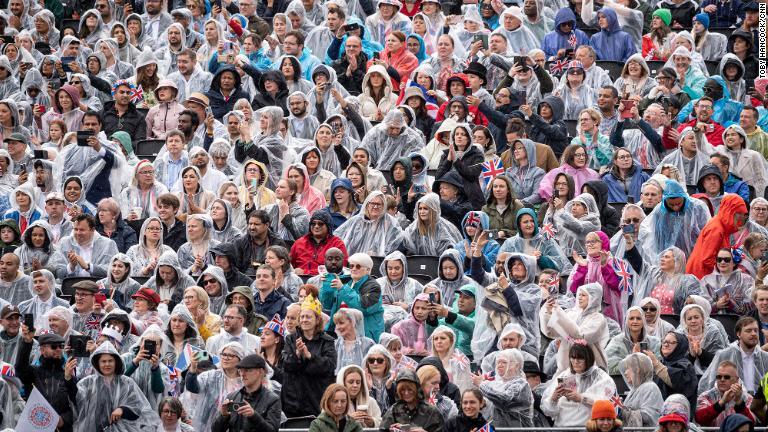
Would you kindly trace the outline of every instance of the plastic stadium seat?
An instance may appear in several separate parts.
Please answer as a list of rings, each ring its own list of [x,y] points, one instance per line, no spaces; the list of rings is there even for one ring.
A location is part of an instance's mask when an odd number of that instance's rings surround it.
[[[736,323],[740,318],[740,316],[735,314],[714,314],[710,317],[720,322],[723,326],[729,338],[729,342],[733,342],[737,339],[735,329]]]
[[[383,276],[380,271],[380,266],[384,259],[384,257],[375,256],[371,256],[371,258],[373,262],[373,267],[371,270],[371,276],[376,277],[378,277]]]
[[[429,276],[436,278],[438,274],[438,267],[439,257],[435,256],[420,255],[406,256],[409,274],[414,273]]]
[[[412,278],[418,282],[423,285],[425,285],[432,281],[434,278],[428,275],[420,274],[414,274],[410,273],[409,272],[408,277]]]
[[[577,128],[578,124],[578,120],[564,120],[565,123],[567,127],[569,137],[573,138],[574,137],[578,136],[578,132]]]
[[[621,76],[621,72],[624,66],[624,62],[612,61],[601,61],[599,60],[595,62],[597,66],[599,66],[609,73],[612,81],[614,81]]]
[[[146,286],[147,281],[151,278],[149,277],[131,277],[142,286]]]
[[[610,375],[614,382],[616,387],[617,393],[620,395],[626,395],[630,390],[628,386],[625,381],[623,376],[619,374],[620,375]]]
[[[657,76],[659,71],[663,68],[666,62],[664,61],[648,61],[646,62],[650,70],[651,75],[652,77],[656,77]]]
[[[680,316],[678,315],[660,315],[660,318],[670,324],[675,328],[679,327],[680,320]]]
[[[719,73],[719,61],[705,61],[706,67],[708,71],[710,76],[718,75]]]
[[[154,161],[158,154],[165,144],[165,140],[152,139],[148,140],[141,140],[137,142],[135,152],[136,156],[140,159],[149,159],[150,161]]]

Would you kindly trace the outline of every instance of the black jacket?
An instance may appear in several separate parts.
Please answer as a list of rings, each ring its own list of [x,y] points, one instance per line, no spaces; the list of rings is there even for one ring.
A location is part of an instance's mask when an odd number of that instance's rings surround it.
[[[368,58],[365,53],[361,51],[357,60],[357,67],[350,76],[345,75],[348,67],[349,67],[349,62],[346,55],[333,62],[331,66],[336,73],[338,83],[348,90],[351,95],[356,96],[360,95],[362,92],[362,82],[367,70],[367,64]]]
[[[585,183],[582,187],[587,186],[591,189],[600,212],[601,231],[603,231],[610,239],[619,229],[621,221],[621,216],[615,208],[608,204],[608,186],[601,180],[599,181],[590,181]]]
[[[252,264],[254,262],[263,263],[266,251],[269,246],[277,245],[286,247],[285,242],[281,239],[277,238],[275,234],[270,230],[267,235],[267,240],[261,245],[257,245],[252,242],[250,234],[246,233],[234,240],[233,244],[235,248],[237,259],[236,266],[238,270],[248,275],[255,275],[255,269]]]
[[[114,132],[123,131],[128,133],[131,137],[133,145],[135,149],[138,141],[146,139],[146,128],[145,115],[137,110],[135,106],[131,103],[123,116],[119,118],[115,105],[115,100],[105,102],[104,106],[102,128],[107,137],[111,137]]]
[[[177,219],[173,227],[169,230],[165,224],[163,224],[163,244],[171,247],[174,251],[178,251],[180,246],[187,242],[186,233],[186,227],[184,223]]]
[[[544,98],[537,108],[537,112],[530,116],[529,120],[532,125],[532,128],[529,137],[533,142],[548,144],[559,159],[569,142],[567,126],[562,119],[565,111],[563,99],[551,95]],[[538,113],[543,102],[549,105],[553,114],[551,121],[547,123]]]
[[[321,333],[310,340],[303,339],[300,328],[297,332],[289,335],[285,339],[285,343],[282,353],[282,360],[284,372],[283,386],[281,392],[281,397],[283,404],[283,410],[288,418],[312,415],[316,416],[321,412],[320,401],[327,386],[335,382],[335,372],[337,356],[334,339],[326,333]],[[311,354],[311,358],[307,360],[296,356],[296,342],[301,336]]]
[[[32,348],[32,343],[28,343],[21,339],[19,345],[15,368],[18,377],[21,381],[28,395],[30,394],[34,386],[51,405],[58,414],[63,418],[64,426],[58,430],[65,431],[71,431],[74,420],[74,405],[77,393],[77,378],[73,376],[68,382],[64,377],[64,360],[48,359],[41,357],[39,365],[31,365],[30,360],[30,355]]]
[[[111,150],[105,148],[105,153],[103,157],[106,164],[98,174],[86,194],[86,199],[90,202],[96,204],[104,198],[112,197],[111,184],[109,178],[115,161],[115,157]]]
[[[221,66],[211,80],[210,88],[205,94],[209,99],[209,105],[215,119],[223,122],[223,116],[234,109],[235,102],[242,98],[247,100],[251,100],[250,94],[242,90],[240,74],[230,65]],[[235,85],[230,95],[226,100],[220,89],[220,85],[221,75],[226,72],[233,72],[235,79]]]
[[[461,409],[459,409],[459,414],[447,420],[444,426],[444,432],[471,432],[474,430],[478,430],[486,424],[487,422],[481,413],[474,419],[465,416]]]
[[[461,159],[450,161],[448,159],[448,150],[444,151],[440,161],[436,175],[436,178],[440,179],[450,171],[453,170],[461,177],[462,184],[459,188],[468,197],[473,209],[481,209],[485,204],[485,196],[479,184],[478,180],[481,174],[484,160],[483,152],[476,146],[470,144],[468,148]]]
[[[243,417],[237,414],[231,414],[225,418],[217,409],[217,414],[211,427],[212,432],[239,431],[277,432],[281,423],[281,403],[280,398],[271,391],[262,386],[258,390],[253,393],[248,393],[244,387],[237,391],[229,394],[226,398],[236,403],[248,402],[254,410],[254,415],[247,417]]]
[[[451,169],[444,174],[436,176],[437,180],[433,184],[432,191],[439,194],[439,186],[440,182],[445,182],[453,185],[459,188],[458,198],[453,203],[440,198],[441,216],[452,223],[462,232],[461,222],[466,213],[473,210],[473,206],[465,194],[464,187],[464,181],[455,169]],[[481,198],[484,199],[481,191]],[[478,208],[482,208],[481,204]]]
[[[237,266],[238,260],[236,249],[232,243],[219,243],[218,245],[214,246],[210,249],[211,254],[215,256],[223,256],[228,258],[230,265],[230,271],[225,273],[225,277],[230,291],[236,287],[241,286],[249,286],[252,284],[253,280],[238,270]]]
[[[119,214],[117,220],[116,228],[110,237],[105,234],[103,225],[97,220],[96,227],[96,231],[103,236],[112,239],[116,244],[119,252],[124,253],[132,246],[138,243],[137,233],[125,222]]]
[[[251,76],[257,84],[258,93],[254,97],[252,104],[254,110],[269,106],[276,106],[281,108],[285,117],[290,115],[287,102],[288,102],[289,90],[286,82],[281,72],[276,70],[271,70],[261,73],[256,69],[249,65],[245,64],[243,69]],[[278,84],[278,92],[273,96],[266,92],[264,83],[268,79]]]

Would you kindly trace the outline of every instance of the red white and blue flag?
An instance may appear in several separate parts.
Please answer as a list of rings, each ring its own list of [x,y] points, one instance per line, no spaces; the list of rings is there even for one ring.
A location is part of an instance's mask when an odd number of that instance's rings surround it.
[[[551,74],[556,76],[560,76],[565,70],[569,62],[567,59],[559,59],[554,61],[550,64],[549,69]]]
[[[467,217],[467,219],[465,223],[465,226],[469,227],[470,226],[479,228],[482,224],[481,219],[477,213],[478,212],[472,211],[471,211]]]
[[[505,171],[502,163],[500,158],[496,157],[488,161],[487,161],[482,164],[482,173],[481,175],[484,182],[484,186],[487,188],[491,181],[498,176],[504,174]]]
[[[143,101],[143,89],[141,85],[139,83],[138,87],[134,88],[131,89],[131,102],[136,103]]]
[[[619,278],[619,288],[624,291],[629,295],[633,295],[632,282],[632,274],[628,269],[628,265],[624,260],[620,259],[614,257],[613,262],[613,268],[616,274]]]
[[[576,33],[571,33],[571,34],[568,40],[569,44],[574,48],[577,46],[578,42],[577,38],[575,34]]]
[[[491,422],[488,422],[476,431],[477,432],[494,432],[495,430],[493,426],[492,427]]]
[[[552,223],[545,223],[541,228],[541,230],[545,236],[549,239],[551,239],[555,237],[558,231],[557,230]]]

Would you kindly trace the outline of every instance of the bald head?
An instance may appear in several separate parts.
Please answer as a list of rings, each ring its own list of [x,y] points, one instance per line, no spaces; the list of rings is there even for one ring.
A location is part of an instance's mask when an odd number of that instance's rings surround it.
[[[13,253],[5,253],[0,259],[0,278],[6,281],[10,281],[14,280],[17,274],[20,263],[18,256]]]
[[[334,247],[335,248],[330,248],[326,251],[324,263],[328,272],[340,274],[343,269],[344,256],[343,252],[339,249]]]

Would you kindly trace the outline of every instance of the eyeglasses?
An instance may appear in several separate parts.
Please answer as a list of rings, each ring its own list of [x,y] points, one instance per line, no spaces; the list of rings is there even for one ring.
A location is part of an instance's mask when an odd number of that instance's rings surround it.
[[[370,202],[369,201],[368,206],[375,208],[379,208],[383,207],[383,204],[380,203]]]
[[[574,158],[585,158],[587,157],[586,153],[574,153]]]
[[[326,225],[325,223],[319,221],[315,221],[310,223],[310,226],[317,226],[322,227]]]
[[[237,356],[233,354],[227,353],[221,353],[220,356],[222,358],[230,359],[234,358],[237,358]]]
[[[49,344],[50,348],[55,350],[58,349],[64,349],[65,345],[62,343],[58,344]]]
[[[146,229],[147,231],[158,232],[162,230],[160,227],[147,227]]]
[[[226,315],[222,317],[224,318],[222,319],[227,320],[241,319],[243,317],[237,316],[228,316]]]
[[[698,106],[698,109],[703,110],[713,110],[713,107],[711,106],[705,105],[703,106]]]
[[[178,416],[178,413],[172,410],[168,409],[165,409],[161,411],[162,416],[163,415],[168,415],[166,416],[174,415]]]
[[[568,70],[568,74],[572,75],[581,74],[583,73],[581,69],[573,68]]]
[[[642,219],[638,218],[628,218],[623,220],[625,224],[636,223],[640,223]]]
[[[584,242],[586,243],[584,244],[591,245],[599,244],[602,242],[599,240],[588,240]]]
[[[618,160],[627,160],[632,158],[632,156],[627,154],[625,154],[617,157]]]
[[[349,268],[355,270],[365,268],[362,265],[358,264],[349,264]]]
[[[678,342],[676,341],[666,341],[666,340],[662,342],[662,346],[672,346],[677,345]]]
[[[717,257],[716,259],[717,263],[730,263],[732,260],[732,258],[730,257]]]
[[[375,363],[380,364],[384,364],[385,360],[384,358],[370,358],[370,356],[367,360],[368,365],[369,364],[373,364]]]
[[[137,173],[140,175],[153,175],[154,173],[154,171],[152,170],[144,170],[146,171],[141,171]]]
[[[75,297],[83,298],[84,297],[92,296],[95,294],[88,292],[75,292]]]
[[[261,171],[257,168],[248,168],[250,169],[246,169],[246,173],[250,173],[253,174],[258,173]]]
[[[768,212],[768,208],[754,207],[752,207],[752,210],[755,212],[760,212],[760,213],[764,212]]]
[[[642,310],[645,312],[657,312],[658,309],[654,307],[642,307]]]
[[[731,380],[732,376],[730,375],[716,375],[716,380]]]
[[[196,299],[196,296],[194,295],[185,295],[183,298],[183,300],[192,300]]]

